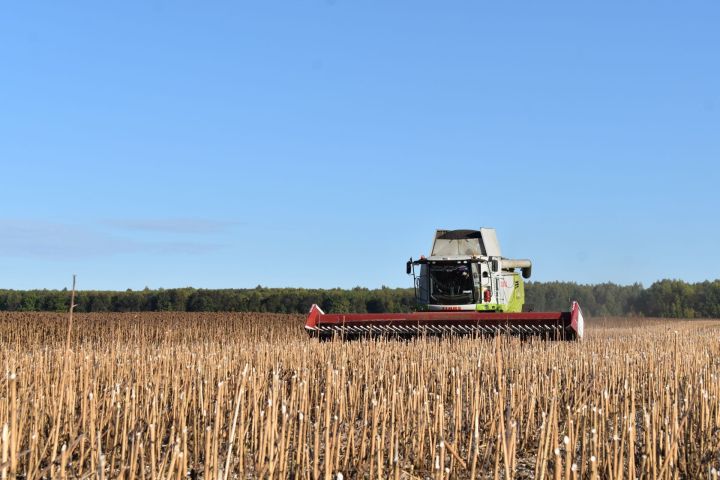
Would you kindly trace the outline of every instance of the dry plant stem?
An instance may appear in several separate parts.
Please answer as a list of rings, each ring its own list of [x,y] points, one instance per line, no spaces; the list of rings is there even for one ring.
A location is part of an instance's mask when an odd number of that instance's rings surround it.
[[[70,349],[74,307],[75,309],[75,296],[76,276],[73,275],[71,298],[68,317],[65,347],[63,352],[62,365],[59,375],[59,380],[57,384],[57,392],[59,392],[59,396],[57,400],[57,406],[55,414],[55,418],[54,431],[52,437],[51,462],[53,465],[55,463],[58,445],[64,405],[66,397],[66,389],[65,384],[70,354]]]
[[[242,392],[242,386],[238,392],[235,401],[235,407],[232,424],[230,435],[228,443],[228,448],[223,476],[223,480],[227,480],[229,474],[231,458],[232,458],[232,447],[234,443],[235,439],[237,421],[240,408],[240,404]]]

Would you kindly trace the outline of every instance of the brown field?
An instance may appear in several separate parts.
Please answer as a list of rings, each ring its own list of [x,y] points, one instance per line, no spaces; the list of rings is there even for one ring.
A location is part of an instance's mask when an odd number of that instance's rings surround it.
[[[614,478],[716,478],[720,462],[720,321],[595,320],[588,325],[585,341],[578,343],[527,341],[507,338],[399,341],[316,342],[303,333],[301,316],[258,314],[206,314],[164,313],[75,315],[70,351],[66,354],[66,315],[54,314],[0,313],[0,357],[4,371],[0,381],[1,478],[96,478],[155,479],[206,478],[295,478],[299,479],[402,478]]]

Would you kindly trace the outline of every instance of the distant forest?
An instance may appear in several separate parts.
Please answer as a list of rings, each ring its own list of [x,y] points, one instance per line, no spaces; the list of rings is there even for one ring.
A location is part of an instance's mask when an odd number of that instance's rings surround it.
[[[327,312],[378,313],[411,311],[415,305],[413,290],[392,288],[369,289],[365,288],[339,289],[266,288],[259,286],[252,289],[203,289],[187,288],[132,291],[79,291],[76,298],[77,312],[190,311],[272,312],[279,313],[306,313],[315,302]],[[612,284],[583,285],[569,282],[527,282],[526,287],[526,308],[538,311],[567,309],[571,300],[577,300],[586,314],[593,316],[612,316],[623,315],[684,318],[720,318],[720,280],[691,283],[675,280],[661,280],[646,288],[639,284],[624,286]],[[0,311],[68,311],[71,293],[66,290],[0,290]]]

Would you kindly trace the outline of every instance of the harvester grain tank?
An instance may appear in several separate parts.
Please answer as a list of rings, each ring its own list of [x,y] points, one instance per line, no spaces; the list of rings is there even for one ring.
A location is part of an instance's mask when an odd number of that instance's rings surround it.
[[[417,311],[412,313],[352,314],[326,314],[316,305],[312,305],[305,327],[309,335],[327,338],[337,335],[348,338],[372,335],[415,336],[419,335],[468,334],[485,335],[501,333],[524,336],[539,336],[550,339],[582,339],[584,324],[582,313],[577,302],[571,302],[570,311],[552,312],[523,312],[524,298],[524,279],[530,278],[532,265],[530,260],[503,258],[495,230],[490,227],[477,230],[437,230],[429,256],[407,261],[406,272],[413,276]]]

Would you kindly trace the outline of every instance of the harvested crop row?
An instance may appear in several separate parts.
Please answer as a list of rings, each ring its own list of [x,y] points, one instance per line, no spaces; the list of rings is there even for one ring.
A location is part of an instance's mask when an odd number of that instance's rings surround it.
[[[624,322],[590,325],[585,342],[525,341],[505,338],[397,341],[316,342],[303,335],[301,317],[265,314],[197,314],[181,313],[93,314],[76,316],[67,368],[63,368],[66,322],[65,315],[17,313],[0,315],[1,358],[6,373],[0,382],[1,478],[184,478],[336,478],[340,472],[346,478],[695,478],[711,476],[720,465],[720,322],[651,322],[638,329]]]

